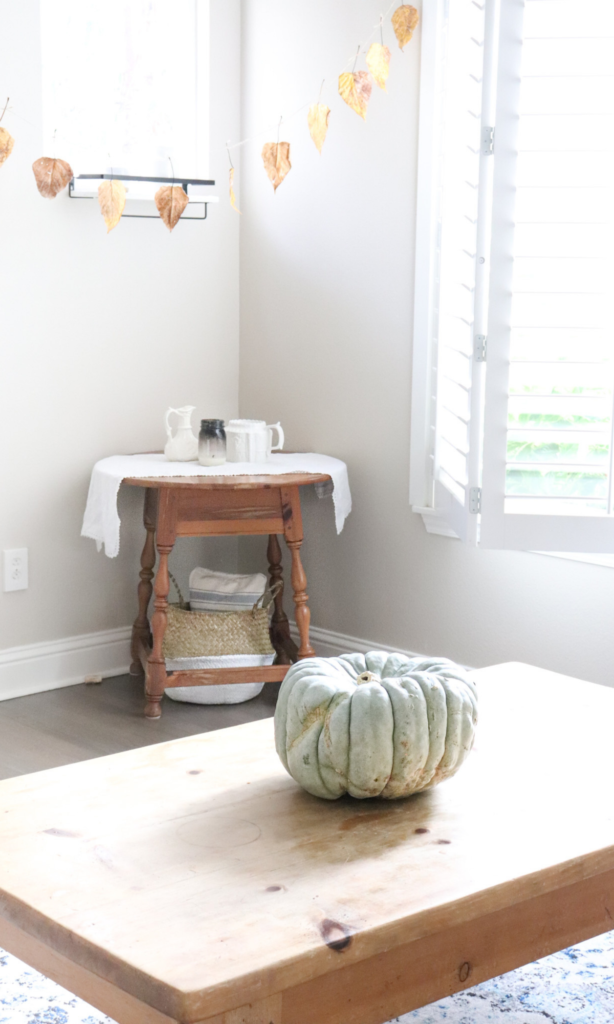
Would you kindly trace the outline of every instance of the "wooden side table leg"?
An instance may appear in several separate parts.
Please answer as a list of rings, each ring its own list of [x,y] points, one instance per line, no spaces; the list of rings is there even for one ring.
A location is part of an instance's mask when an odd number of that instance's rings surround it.
[[[291,579],[293,590],[293,597],[295,605],[295,616],[300,638],[300,645],[298,651],[298,659],[315,656],[315,652],[310,644],[309,639],[310,611],[307,604],[308,600],[306,589],[307,581],[299,552],[302,541],[288,541],[288,546],[291,551],[292,560]]]
[[[148,660],[145,691],[146,695],[145,716],[152,719],[161,717],[161,702],[166,684],[167,676],[165,662],[162,652],[162,645],[167,623],[167,601],[169,589],[168,558],[173,546],[158,544],[159,565],[154,584],[155,601],[151,624],[153,642],[151,655]]]
[[[132,631],[130,676],[139,676],[143,675],[143,667],[139,653],[141,645],[147,646],[151,645],[151,634],[148,616],[148,609],[153,590],[152,583],[156,556],[155,545],[155,518],[151,515],[150,506],[150,490],[145,492],[144,515],[144,523],[146,530],[146,538],[141,557],[140,581],[138,587],[138,615],[134,622]]]
[[[315,652],[309,643],[310,612],[308,607],[307,580],[300,556],[300,549],[303,539],[303,533],[299,491],[298,487],[281,488],[285,540],[290,550],[292,559],[291,578],[295,608],[295,616],[300,638],[300,644],[297,655],[299,659],[315,656]]]
[[[283,598],[284,586],[280,547],[277,535],[272,533],[269,537],[267,555],[269,566],[269,580],[271,589],[281,583],[281,585],[274,599],[274,609],[271,621],[271,641],[277,653],[276,664],[289,664],[297,660],[298,650],[290,634],[288,619],[283,607]]]

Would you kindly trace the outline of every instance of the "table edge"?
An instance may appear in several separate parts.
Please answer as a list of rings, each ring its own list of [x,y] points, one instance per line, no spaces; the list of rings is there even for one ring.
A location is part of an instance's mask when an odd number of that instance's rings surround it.
[[[0,888],[0,917],[47,947],[161,1013],[186,1024],[199,1022],[242,1005],[275,995],[345,967],[365,961],[377,955],[517,905],[549,892],[560,890],[614,870],[614,845],[612,845],[508,881],[418,912],[408,917],[361,930],[350,935],[350,942],[342,948],[329,947],[323,938],[321,947],[280,960],[272,971],[270,966],[256,969],[204,988],[192,991],[180,989],[123,960],[81,934],[76,945],[74,930],[52,920],[17,897]]]

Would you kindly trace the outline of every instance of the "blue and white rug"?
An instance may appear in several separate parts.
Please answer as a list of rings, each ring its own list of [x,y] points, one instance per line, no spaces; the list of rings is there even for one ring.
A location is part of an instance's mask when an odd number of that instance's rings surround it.
[[[612,1024],[614,1020],[614,931],[500,977],[395,1019],[395,1024]],[[109,1018],[9,954],[0,951],[0,1024],[114,1024]]]

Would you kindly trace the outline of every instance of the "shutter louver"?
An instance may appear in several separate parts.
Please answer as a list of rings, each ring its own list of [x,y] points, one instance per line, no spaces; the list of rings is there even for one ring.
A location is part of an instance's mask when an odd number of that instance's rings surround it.
[[[482,122],[482,87],[484,68],[484,6],[469,0],[456,0],[448,5],[444,43],[445,49],[441,112],[438,229],[438,276],[436,281],[434,331],[436,406],[434,457],[435,505],[443,508],[450,525],[459,536],[467,537],[468,488],[478,482],[470,479],[471,423],[476,366],[473,358],[475,326],[476,275]]]

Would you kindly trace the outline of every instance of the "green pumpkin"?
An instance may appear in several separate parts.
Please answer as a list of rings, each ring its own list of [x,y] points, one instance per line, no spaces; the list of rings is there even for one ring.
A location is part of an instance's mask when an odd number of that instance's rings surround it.
[[[477,718],[477,696],[475,684],[465,670],[445,659],[415,658],[381,652],[349,654],[334,658],[312,658],[299,661],[290,668],[281,687],[275,714],[276,749],[288,773],[309,793],[332,801],[347,793],[356,798],[381,797],[388,800],[405,797],[434,785],[456,773],[472,748]]]

